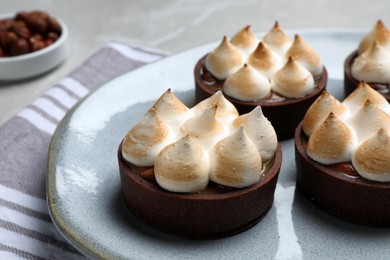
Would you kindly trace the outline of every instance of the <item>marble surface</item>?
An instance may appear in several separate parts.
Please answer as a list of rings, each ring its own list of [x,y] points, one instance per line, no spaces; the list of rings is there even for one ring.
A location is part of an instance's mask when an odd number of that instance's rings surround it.
[[[183,1],[175,0],[157,1],[147,0],[143,1],[125,0],[108,1],[104,0],[85,0],[81,1],[73,0],[64,1],[56,0],[38,0],[34,1],[24,0],[1,0],[0,5],[1,13],[38,9],[59,17],[68,24],[70,32],[70,50],[69,55],[65,62],[55,70],[38,77],[24,81],[14,82],[0,82],[0,126],[4,123],[37,97],[83,62],[90,55],[108,42],[114,40],[160,49],[168,53],[175,53],[211,41],[220,39],[222,34],[231,35],[245,25],[250,24],[255,32],[267,31],[277,19],[284,29],[311,28],[369,28],[380,18],[389,26],[390,20],[388,13],[390,6],[390,1],[382,0],[371,2],[364,0],[347,0],[343,1],[329,0],[319,0],[315,1],[303,0],[282,1],[278,0],[250,0],[246,1],[226,0],[222,1],[196,0]]]

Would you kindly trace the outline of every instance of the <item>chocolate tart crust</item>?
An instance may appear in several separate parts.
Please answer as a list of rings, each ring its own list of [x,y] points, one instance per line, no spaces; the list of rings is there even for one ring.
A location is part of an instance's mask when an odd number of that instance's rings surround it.
[[[218,194],[191,194],[170,192],[160,188],[156,182],[143,179],[128,166],[122,157],[121,143],[117,152],[120,173],[122,194],[128,209],[140,220],[160,230],[180,236],[192,239],[212,239],[224,237],[236,234],[244,231],[256,225],[267,213],[273,204],[274,194],[282,160],[282,151],[279,143],[275,154],[274,163],[267,174],[261,178],[259,182],[249,187]]]
[[[309,200],[319,208],[330,214],[346,221],[362,225],[381,227],[390,227],[390,183],[380,183],[367,180],[361,177],[353,177],[346,175],[314,161],[307,156],[305,146],[307,139],[302,129],[302,123],[300,123],[295,132],[295,153],[297,172],[297,186]]]
[[[345,60],[344,65],[344,93],[345,97],[352,93],[357,87],[360,82],[359,80],[355,79],[352,75],[352,70],[351,72],[352,65],[355,59],[358,55],[358,50],[354,50]],[[386,98],[389,103],[390,101],[390,83],[384,84],[385,83],[365,82],[368,84],[376,90]]]
[[[226,95],[225,96],[230,102],[234,104],[240,114],[244,114],[250,112],[258,105],[262,107],[263,114],[265,115],[272,124],[277,134],[279,140],[285,140],[293,137],[295,129],[304,116],[307,110],[310,106],[321,94],[326,87],[328,76],[326,68],[324,66],[322,76],[316,81],[317,85],[312,93],[302,98],[292,99],[291,98],[280,101],[259,101],[255,102],[245,101],[241,101]],[[222,81],[220,81],[212,87],[204,82],[202,78],[201,72],[205,62],[207,55],[204,55],[197,63],[194,70],[196,102],[197,103],[209,97],[219,90],[222,90]]]

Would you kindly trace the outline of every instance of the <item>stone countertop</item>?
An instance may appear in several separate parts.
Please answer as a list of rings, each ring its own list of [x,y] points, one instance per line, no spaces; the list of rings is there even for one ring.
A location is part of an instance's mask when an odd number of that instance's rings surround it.
[[[62,19],[68,25],[70,33],[70,52],[65,62],[58,68],[44,75],[28,80],[16,82],[0,82],[0,126],[49,88],[83,62],[87,57],[112,40],[158,49],[169,54],[174,53],[208,42],[220,39],[222,34],[231,36],[245,25],[250,24],[254,32],[268,31],[277,19],[284,30],[303,28],[371,28],[378,19],[382,19],[386,25],[390,25],[390,19],[388,15],[390,8],[390,1],[384,0],[369,2],[365,0],[347,0],[343,1],[329,0],[320,0],[316,1],[302,0],[283,1],[279,0],[250,0],[246,1],[226,0],[222,1],[198,0],[183,1],[175,0],[156,1],[148,0],[143,1],[121,0],[110,1],[104,0],[85,0],[81,1],[73,0],[64,1],[54,0],[41,0],[37,1],[23,0],[1,0],[0,5],[1,13],[15,12],[25,10],[42,10]]]

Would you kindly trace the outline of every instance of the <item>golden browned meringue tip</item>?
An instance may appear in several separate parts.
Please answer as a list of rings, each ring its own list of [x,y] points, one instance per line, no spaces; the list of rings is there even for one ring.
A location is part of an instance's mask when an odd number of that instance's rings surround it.
[[[271,86],[272,90],[286,97],[291,98],[298,98],[303,97],[312,91],[315,86],[315,82],[313,77],[311,73],[303,66],[298,62],[297,62],[291,57],[289,57],[287,63],[280,69],[274,74],[271,80]]]
[[[377,132],[379,128],[389,129],[390,123],[390,115],[389,115],[379,108],[368,99],[366,99],[362,107],[348,120],[353,129],[354,128],[360,141],[364,140],[372,135]]]
[[[262,41],[268,45],[268,46],[282,57],[284,57],[285,53],[290,46],[292,41],[291,40],[289,36],[285,33],[281,27],[278,22],[275,22],[274,26],[263,36]]]
[[[218,47],[208,54],[205,61],[205,65],[208,71],[215,77],[221,80],[225,79],[240,68],[241,68],[245,61],[244,54],[236,47],[232,44],[230,42],[226,36],[224,36],[222,41]]]
[[[271,79],[273,75],[277,70],[281,68],[282,64],[282,60],[278,54],[277,54],[268,47],[266,43],[260,42],[257,47],[251,54],[248,58],[248,63],[265,76],[269,79]]]
[[[374,41],[377,41],[379,45],[384,46],[388,45],[389,46],[385,49],[390,49],[389,43],[390,45],[390,32],[389,30],[382,21],[383,20],[378,20],[373,28],[369,33],[364,36],[359,45],[358,50],[359,54],[361,54],[368,50],[372,45]]]
[[[307,136],[310,136],[313,132],[326,118],[331,112],[341,118],[347,111],[346,105],[344,105],[335,98],[325,89],[309,108],[306,113],[304,117],[302,126],[303,130]]]
[[[249,37],[254,37],[252,32],[250,28],[252,27],[249,25],[247,25],[243,28],[233,36],[231,40],[230,40],[232,44],[236,44],[239,45]]]
[[[295,34],[293,43],[285,55],[293,57],[296,61],[303,62],[307,64],[305,67],[315,76],[316,76],[322,73],[322,66],[319,55],[318,55],[312,47],[308,45],[299,34]]]
[[[390,105],[384,96],[379,93],[364,81],[360,81],[356,89],[344,99],[343,104],[344,104],[349,108],[351,112],[357,111],[364,103],[366,99],[370,99],[371,102],[387,113],[390,114]]]
[[[251,141],[245,131],[243,126],[242,126],[227,137],[220,140],[212,147],[210,154],[211,159],[210,179],[216,183],[231,187],[242,188],[255,184],[260,178],[262,166],[262,162],[260,154],[255,146]]]
[[[331,111],[322,124],[315,129],[310,138],[308,143],[307,150],[308,156],[314,160],[326,165],[336,163],[350,161],[354,149],[357,141],[353,131],[332,112]]]
[[[251,26],[247,25],[234,35],[230,41],[233,45],[240,49],[244,54],[248,55],[257,47],[258,41],[258,40],[251,30]]]
[[[223,85],[223,91],[228,95],[234,97],[239,100],[246,101],[260,100],[265,98],[270,95],[271,91],[270,84],[267,78],[258,71],[253,67],[244,63],[244,66],[236,72],[227,78]]]
[[[188,134],[177,141],[168,145],[162,149],[160,153],[157,155],[154,166],[155,177],[159,185],[165,189],[175,192],[192,193],[203,189],[207,186],[209,178],[208,174],[209,172],[209,166],[205,151],[204,151]]]
[[[352,163],[357,172],[364,178],[376,181],[383,182],[390,182],[390,138],[387,131],[381,127],[375,135],[369,138],[359,145],[352,157]]]

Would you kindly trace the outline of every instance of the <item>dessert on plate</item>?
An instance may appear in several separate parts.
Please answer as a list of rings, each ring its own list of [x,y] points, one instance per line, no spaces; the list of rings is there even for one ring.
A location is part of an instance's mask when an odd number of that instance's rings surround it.
[[[389,88],[390,80],[390,31],[381,20],[378,20],[374,27],[362,38],[357,49],[350,54],[346,59],[344,63],[344,87],[346,96],[353,92],[358,85],[360,81],[365,81],[371,86],[385,97],[390,102],[390,86]]]
[[[245,27],[234,35],[230,40],[225,36],[217,47],[198,60],[194,70],[196,93],[196,100],[199,102],[209,97],[218,91],[222,91],[227,99],[236,106],[240,114],[247,113],[257,106],[261,106],[264,114],[274,127],[279,139],[285,139],[293,137],[295,128],[302,119],[305,112],[326,87],[327,79],[327,72],[318,54],[301,36],[296,34],[292,40],[277,23],[259,40],[252,32],[250,26]]]
[[[248,229],[256,224],[265,216],[272,205],[282,158],[282,153],[273,126],[264,116],[260,107],[254,108],[250,113],[239,115],[235,107],[219,92],[189,109],[168,89],[156,102],[138,123],[131,128],[122,141],[118,150],[118,157],[121,181],[121,189],[128,209],[138,218],[148,224],[164,231],[189,238],[217,238],[232,235]]]
[[[317,206],[330,214],[353,223],[372,226],[390,226],[390,105],[384,97],[364,82],[361,82],[355,90],[347,98],[340,102],[325,90],[308,110],[302,122],[296,129],[295,138],[295,147],[297,171],[297,185],[310,200]]]

